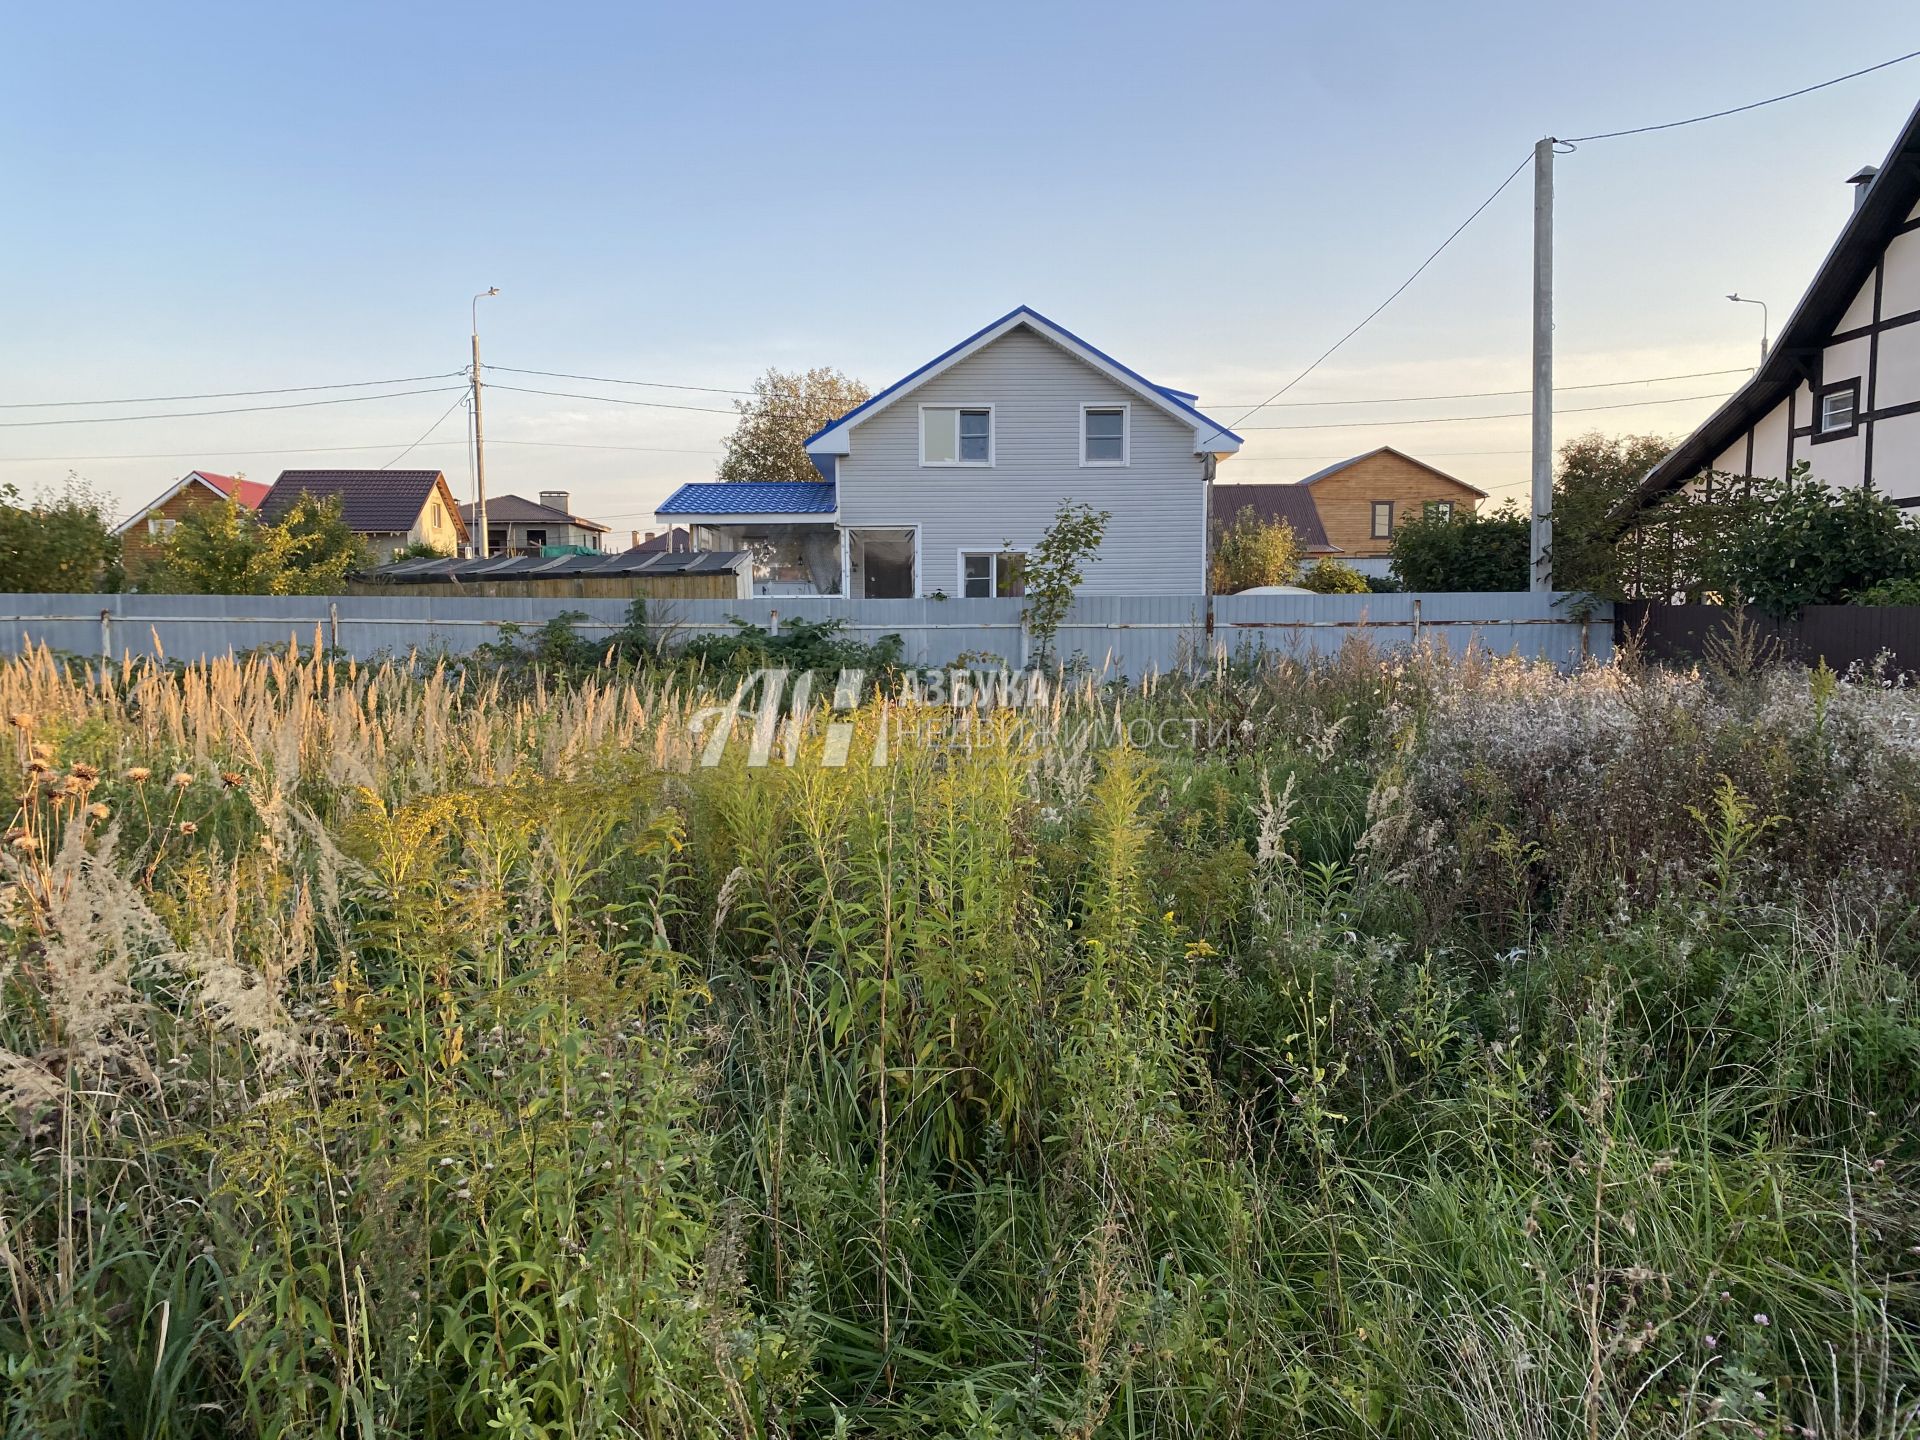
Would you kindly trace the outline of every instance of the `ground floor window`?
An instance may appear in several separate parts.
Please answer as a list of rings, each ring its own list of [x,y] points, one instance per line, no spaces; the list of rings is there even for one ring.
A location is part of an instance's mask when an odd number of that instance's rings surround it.
[[[916,556],[917,544],[915,531],[910,528],[852,529],[847,534],[850,593],[859,599],[914,598],[917,594]]]
[[[963,596],[969,598],[1019,597],[1024,595],[1024,574],[1026,559],[1024,553],[1008,551],[962,553]]]

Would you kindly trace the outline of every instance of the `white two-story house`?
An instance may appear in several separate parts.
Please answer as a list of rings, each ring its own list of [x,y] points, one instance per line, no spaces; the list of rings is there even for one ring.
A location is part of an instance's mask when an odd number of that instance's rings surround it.
[[[1680,487],[1705,485],[1707,475],[1782,479],[1804,460],[1813,479],[1838,487],[1870,485],[1895,506],[1920,507],[1920,108],[1915,109],[1881,166],[1867,166],[1851,178],[1855,203],[1836,240],[1754,376],[1645,477],[1635,501],[1644,504]]]
[[[1102,546],[1086,568],[1085,593],[1202,595],[1205,591],[1209,486],[1217,463],[1240,449],[1240,437],[1198,410],[1194,394],[1159,386],[1030,308],[1020,307],[974,334],[810,436],[805,445],[821,481],[684,485],[656,511],[662,523],[691,524],[700,548],[751,549],[764,556],[774,585],[867,598],[986,597],[1021,594],[1024,559],[1066,501],[1110,513]]]

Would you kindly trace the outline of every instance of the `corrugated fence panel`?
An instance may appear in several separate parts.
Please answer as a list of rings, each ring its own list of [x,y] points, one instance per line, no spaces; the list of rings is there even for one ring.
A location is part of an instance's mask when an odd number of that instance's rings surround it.
[[[1205,600],[1199,597],[1094,595],[1077,598],[1055,640],[1059,658],[1082,658],[1096,673],[1135,676],[1177,669],[1212,656],[1233,657],[1263,651],[1304,657],[1331,655],[1356,634],[1384,649],[1436,643],[1462,654],[1471,646],[1571,665],[1612,655],[1612,611],[1603,605],[1579,616],[1570,597],[1497,594],[1226,596],[1215,599],[1212,644],[1207,644]],[[626,624],[625,600],[390,596],[288,597],[125,595],[0,595],[0,652],[16,653],[28,643],[86,656],[154,655],[187,660],[264,646],[321,643],[365,659],[416,652],[462,654],[499,637],[504,624],[529,631],[571,611],[582,636],[604,635]],[[769,628],[799,621],[841,620],[847,636],[868,643],[899,633],[906,663],[923,668],[1000,661],[1018,668],[1033,658],[1018,598],[971,600],[848,600],[836,597],[763,597],[750,599],[654,601],[647,610],[650,627],[669,642],[732,632],[737,621]]]

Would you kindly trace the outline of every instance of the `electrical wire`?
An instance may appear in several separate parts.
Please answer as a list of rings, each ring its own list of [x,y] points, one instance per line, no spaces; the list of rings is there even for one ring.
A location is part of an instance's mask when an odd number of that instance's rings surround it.
[[[1577,144],[1673,129],[1742,113],[1806,95],[1920,57],[1919,49],[1844,75],[1762,100],[1681,120],[1568,138],[1561,143]]]
[[[502,366],[486,363],[482,368],[490,371],[601,383],[731,395],[752,395],[754,391],[677,383],[644,381]]]
[[[433,433],[457,409],[469,402],[470,396],[463,393],[448,408],[418,439],[397,454],[378,469],[386,470],[426,442]]]
[[[360,388],[398,384],[406,384],[464,375],[464,370],[436,374],[381,380],[318,385],[283,387],[272,389],[139,397],[123,397],[115,399],[51,401],[47,402],[11,402],[0,404],[0,409],[43,408],[65,408],[112,404],[156,403],[218,398],[239,398],[337,389]]]
[[[567,398],[648,408],[662,408],[674,410],[734,415],[738,412],[730,408],[706,407],[593,395],[573,392],[562,392],[507,385],[491,385],[489,389],[557,398]]]
[[[1345,428],[1362,428],[1467,422],[1529,417],[1531,409],[1482,415],[1462,415],[1394,420],[1361,420],[1293,425],[1265,425],[1244,427],[1251,431],[1311,430]],[[1616,403],[1596,406],[1574,407],[1553,410],[1555,415],[1570,414],[1684,403],[1701,400],[1725,400],[1725,395],[1713,394]]]
[[[205,449],[179,452],[155,452],[44,456],[0,456],[0,464],[47,464],[96,461],[143,460],[176,460],[205,457]],[[716,457],[718,450],[624,445],[595,445],[570,442],[521,440],[489,436],[487,443],[491,445],[510,445],[546,448],[577,448],[691,455]],[[282,447],[245,451],[218,450],[212,453],[229,457],[286,454],[310,454],[389,450],[399,443],[390,441],[377,444],[316,447]],[[448,440],[417,442],[418,448],[436,448],[472,442]]]
[[[1469,225],[1499,197],[1533,158],[1530,151],[1498,185],[1385,299],[1288,382],[1258,405],[1250,408],[1234,424],[1238,424],[1250,415],[1268,406],[1304,379],[1363,329],[1407,289],[1453,242]],[[1217,429],[1202,444],[1209,443],[1225,432]]]
[[[55,426],[101,424],[202,417],[287,410],[383,400],[430,394],[448,393],[466,387],[432,387],[418,390],[389,392],[381,395],[341,397],[330,399],[261,406],[239,407],[187,412],[165,412],[143,415],[100,416],[53,420],[9,421],[0,422],[0,428],[31,428]]]
[[[1513,390],[1390,397],[1376,397],[1341,400],[1282,402],[1270,408],[1315,408],[1349,405],[1389,404],[1478,398],[1501,398],[1518,395],[1532,395],[1531,387]],[[1754,367],[1737,367],[1731,369],[1606,382],[1599,382],[1555,387],[1554,393],[1570,392],[1642,384],[1662,383],[1695,378],[1716,378],[1727,375],[1751,375]],[[1235,404],[1218,402],[1221,409],[1237,408]],[[1269,406],[1263,404],[1254,407],[1247,414]]]

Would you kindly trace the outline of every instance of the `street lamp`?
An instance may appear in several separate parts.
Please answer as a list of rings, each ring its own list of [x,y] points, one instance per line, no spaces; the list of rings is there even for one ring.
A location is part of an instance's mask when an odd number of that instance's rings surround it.
[[[1760,360],[1764,364],[1768,351],[1768,337],[1770,326],[1768,309],[1764,301],[1739,296],[1736,292],[1725,297],[1732,302],[1758,305],[1762,309],[1763,321],[1762,335],[1760,342]]]
[[[481,406],[481,366],[477,324],[477,299],[498,296],[500,289],[496,286],[474,296],[471,305],[472,400],[475,459],[475,551],[480,558],[489,558],[489,549],[484,472],[484,451]]]

